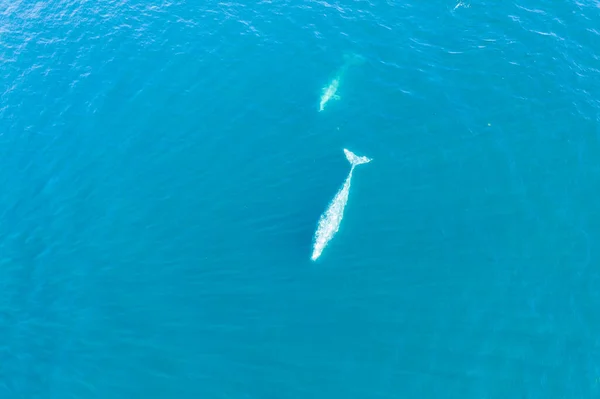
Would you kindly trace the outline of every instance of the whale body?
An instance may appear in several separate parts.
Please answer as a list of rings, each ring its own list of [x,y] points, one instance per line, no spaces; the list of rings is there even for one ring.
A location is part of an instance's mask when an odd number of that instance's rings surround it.
[[[351,164],[351,169],[343,185],[337,193],[324,213],[320,217],[314,239],[312,256],[311,260],[315,261],[321,254],[329,242],[337,232],[343,217],[344,209],[347,202],[354,168],[358,165],[370,162],[372,160],[364,156],[358,156],[346,149],[344,149],[345,156]]]
[[[339,77],[332,80],[330,84],[325,89],[324,87],[323,93],[320,100],[319,108],[319,112],[323,111],[327,102],[332,99],[337,99],[341,98],[336,93],[338,89],[340,80]]]
[[[365,62],[365,58],[360,55],[356,54],[345,54],[344,57],[345,61],[343,65],[338,70],[334,76],[336,77],[329,83],[329,85],[323,88],[320,100],[319,107],[319,113],[325,109],[325,105],[332,99],[339,100],[340,96],[336,94],[338,90],[341,81],[344,76],[349,68],[354,65],[359,65]]]

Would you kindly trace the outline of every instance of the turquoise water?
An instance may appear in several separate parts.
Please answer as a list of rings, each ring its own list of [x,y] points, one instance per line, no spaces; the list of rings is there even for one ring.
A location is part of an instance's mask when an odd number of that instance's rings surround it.
[[[420,398],[600,398],[600,209],[598,201],[600,170],[600,10],[598,1],[439,2],[343,1],[186,2],[182,1],[56,1],[0,1],[0,398]],[[342,227],[316,263],[309,260],[316,222],[350,170],[343,147],[374,160],[356,169]],[[321,90],[342,71],[337,100],[332,100],[318,113]]]

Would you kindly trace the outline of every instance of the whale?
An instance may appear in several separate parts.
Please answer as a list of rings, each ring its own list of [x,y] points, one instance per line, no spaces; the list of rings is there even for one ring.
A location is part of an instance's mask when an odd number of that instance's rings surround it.
[[[339,100],[340,96],[336,94],[339,86],[340,78],[334,78],[327,87],[323,89],[323,93],[320,100],[319,109],[319,113],[325,109],[325,105],[332,99]]]
[[[322,89],[319,105],[319,112],[323,111],[327,103],[332,99],[337,100],[341,99],[337,92],[339,87],[342,79],[346,73],[349,68],[354,65],[359,65],[365,62],[365,58],[360,55],[356,54],[345,54],[344,56],[345,62],[337,71],[334,78],[330,82],[327,86]]]
[[[331,201],[324,213],[320,216],[314,238],[311,260],[316,261],[321,255],[325,248],[337,232],[342,221],[346,204],[348,200],[354,168],[358,165],[368,163],[373,160],[365,156],[358,156],[347,149],[343,149],[346,157],[351,165],[351,169],[342,186]]]

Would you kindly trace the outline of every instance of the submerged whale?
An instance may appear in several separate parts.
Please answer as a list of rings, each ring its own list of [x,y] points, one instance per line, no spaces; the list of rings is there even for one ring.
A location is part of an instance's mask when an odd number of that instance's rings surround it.
[[[327,87],[323,89],[323,93],[320,100],[319,108],[319,112],[323,111],[327,103],[330,99],[334,99],[339,100],[340,96],[336,94],[339,86],[339,78],[334,78]]]
[[[330,81],[329,85],[323,88],[320,100],[319,107],[319,113],[325,109],[325,105],[332,99],[339,100],[340,96],[336,94],[338,90],[340,83],[346,72],[350,67],[354,65],[358,65],[364,63],[365,59],[361,56],[357,54],[346,54],[344,57],[345,61],[341,68],[339,68],[334,78]]]
[[[319,256],[338,230],[343,217],[344,209],[347,202],[354,168],[358,165],[370,162],[372,160],[364,156],[358,156],[346,149],[344,149],[345,156],[352,166],[348,175],[343,185],[334,197],[326,211],[320,217],[315,235],[312,255],[311,260],[315,261]]]

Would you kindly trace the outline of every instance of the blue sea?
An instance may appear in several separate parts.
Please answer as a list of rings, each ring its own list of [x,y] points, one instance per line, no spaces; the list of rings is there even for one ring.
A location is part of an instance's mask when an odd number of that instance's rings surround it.
[[[162,0],[34,1],[0,0],[0,399],[124,399],[129,398],[208,399],[448,399],[592,399],[600,397],[600,6],[599,0],[533,1],[262,0],[249,2]],[[342,224],[318,260],[310,260],[316,224],[350,171],[343,148],[374,160],[356,167]],[[319,111],[323,91],[336,79],[340,82],[334,97]]]

